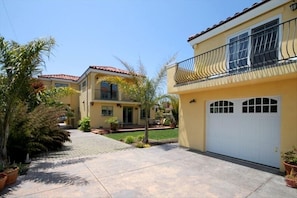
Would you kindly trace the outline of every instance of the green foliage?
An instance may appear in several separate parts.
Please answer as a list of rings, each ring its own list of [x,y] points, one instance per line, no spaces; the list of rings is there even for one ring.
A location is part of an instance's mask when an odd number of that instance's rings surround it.
[[[110,129],[116,131],[118,128],[118,124],[119,122],[117,117],[111,117],[107,119],[106,118],[105,122],[110,124]]]
[[[117,117],[111,117],[107,119],[106,118],[105,122],[111,124],[118,124],[118,122],[119,122]]]
[[[138,68],[136,69],[126,62],[118,58],[118,60],[127,70],[129,72],[130,78],[112,77],[108,77],[99,79],[99,82],[103,80],[118,85],[124,94],[134,101],[139,102],[143,109],[147,112],[163,97],[160,91],[164,82],[166,75],[167,70],[167,66],[171,64],[175,59],[175,55],[162,65],[156,77],[151,79],[147,77],[146,72],[144,66],[140,60],[139,61]],[[149,122],[148,115],[146,112],[145,119],[146,124],[143,141],[146,143],[148,142],[148,128]]]
[[[173,139],[177,139],[178,137],[178,130],[177,128],[175,129],[157,130],[150,130],[150,139],[155,140],[162,140]],[[123,139],[128,136],[132,136],[136,138],[141,135],[143,135],[144,131],[137,131],[135,132],[125,132],[109,134],[105,134],[105,136],[106,136],[113,139],[118,140]]]
[[[293,147],[292,150],[290,150],[286,152],[282,153],[281,158],[282,156],[283,161],[289,164],[296,165],[297,165],[297,148],[295,147]]]
[[[90,125],[90,121],[91,121],[89,117],[86,117],[82,118],[79,122],[79,129],[85,132],[89,132],[91,130]]]
[[[138,135],[136,138],[137,141],[143,141],[144,135]]]
[[[124,141],[125,143],[130,144],[134,143],[135,142],[135,138],[132,136],[127,136]]]
[[[0,102],[0,107],[1,111],[0,116],[0,144],[1,154],[0,159],[3,163],[8,161],[7,150],[7,146],[11,131],[11,128],[15,128],[14,125],[17,124],[21,126],[26,123],[26,120],[22,120],[23,123],[20,122],[16,123],[14,122],[19,110],[19,109],[15,107],[27,105],[27,113],[32,111],[37,104],[30,101],[34,100],[35,94],[33,87],[32,89],[33,76],[40,72],[39,67],[43,65],[44,63],[43,55],[49,56],[51,49],[55,43],[54,39],[51,38],[47,39],[40,39],[32,41],[24,45],[21,45],[13,41],[7,41],[2,37],[0,37]],[[20,142],[24,143],[28,140],[25,138],[20,138]],[[30,133],[32,130],[25,130],[24,133]],[[27,129],[29,128],[25,127],[23,128]]]
[[[146,144],[141,141],[137,142],[135,145],[135,147],[140,148],[148,148],[151,146],[148,144]]]
[[[33,156],[42,152],[45,152],[60,149],[65,142],[70,140],[70,133],[60,128],[57,123],[57,120],[59,116],[65,113],[64,108],[55,106],[51,107],[41,104],[36,107],[32,112],[28,112],[28,107],[25,105],[19,105],[16,109],[18,113],[16,117],[14,117],[14,125],[12,125],[11,132],[8,141],[8,153],[12,161],[24,161],[27,153]]]
[[[166,118],[165,117],[163,125],[165,126],[169,126],[171,123],[170,119]]]

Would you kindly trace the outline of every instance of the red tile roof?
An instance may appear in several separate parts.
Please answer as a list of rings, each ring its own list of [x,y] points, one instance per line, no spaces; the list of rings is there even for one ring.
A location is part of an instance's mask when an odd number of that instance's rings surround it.
[[[89,68],[97,70],[100,70],[105,71],[118,73],[125,74],[129,74],[129,72],[125,70],[120,69],[110,66],[90,66]]]
[[[217,24],[216,24],[211,27],[210,27],[203,31],[194,35],[190,36],[187,41],[189,42],[190,41],[210,31],[230,21],[248,12],[253,9],[270,1],[271,0],[262,0],[262,1],[258,3],[254,3],[251,7],[247,8],[246,7],[243,11],[235,13],[233,16],[229,17],[226,19],[221,21]]]
[[[37,77],[42,78],[47,78],[51,79],[50,78],[56,79],[67,80],[76,81],[80,78],[77,76],[75,76],[63,74],[52,74],[48,75],[40,75]]]

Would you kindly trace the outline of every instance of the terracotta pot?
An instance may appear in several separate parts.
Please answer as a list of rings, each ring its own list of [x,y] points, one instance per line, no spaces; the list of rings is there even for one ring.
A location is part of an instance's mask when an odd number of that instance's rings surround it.
[[[7,174],[6,174],[2,172],[1,174],[0,172],[0,191],[5,187],[7,179]]]
[[[4,171],[5,174],[7,174],[7,178],[6,185],[8,185],[12,184],[16,182],[18,176],[19,168],[17,167],[15,168],[9,168],[5,170]]]
[[[292,179],[292,178],[285,177],[285,179],[286,185],[293,188],[297,188],[297,178]]]
[[[297,165],[287,164],[289,163],[283,162],[286,173],[286,175],[289,175],[291,173],[291,169],[293,169],[296,173],[297,171]]]

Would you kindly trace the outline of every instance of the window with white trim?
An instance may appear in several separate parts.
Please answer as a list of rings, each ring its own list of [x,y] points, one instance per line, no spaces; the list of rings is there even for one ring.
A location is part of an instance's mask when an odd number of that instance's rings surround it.
[[[229,70],[230,72],[234,72],[240,70],[244,70],[248,64],[248,45],[249,41],[248,36],[248,32],[246,32],[231,38],[229,41]]]
[[[102,106],[101,111],[101,115],[104,116],[113,116],[113,107],[111,106]]]
[[[101,99],[106,100],[117,100],[118,98],[118,86],[115,84],[111,84],[105,81],[102,81],[101,84]]]
[[[279,20],[278,18],[268,22],[241,33],[233,36],[228,39],[228,65],[229,73],[239,72],[248,70],[250,67],[257,68],[276,63],[278,61],[279,41]]]
[[[242,103],[242,112],[245,113],[277,113],[277,100],[268,98],[252,98]]]
[[[221,100],[222,101],[217,101],[210,104],[210,113],[233,113],[234,111],[234,103],[229,101],[225,101]]]

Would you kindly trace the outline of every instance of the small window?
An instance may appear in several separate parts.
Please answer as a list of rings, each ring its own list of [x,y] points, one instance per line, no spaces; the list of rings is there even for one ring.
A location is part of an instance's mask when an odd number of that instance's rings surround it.
[[[233,113],[233,103],[228,101],[217,101],[211,104],[210,105],[210,113]]]
[[[113,114],[113,107],[111,106],[102,106],[101,115],[104,116],[112,116]]]
[[[86,87],[86,81],[83,81],[80,85],[80,90],[85,91]]]
[[[245,113],[277,113],[277,100],[266,98],[253,98],[246,101],[245,100],[242,104],[242,112]]]
[[[55,87],[59,88],[60,87],[68,87],[70,85],[63,83],[55,83]]]
[[[141,119],[145,119],[145,111],[146,113],[145,109],[141,109],[141,110],[140,114],[141,112],[140,117]],[[148,113],[148,118],[150,118],[150,110]]]

